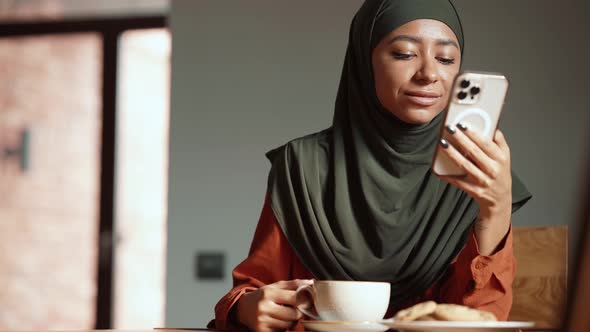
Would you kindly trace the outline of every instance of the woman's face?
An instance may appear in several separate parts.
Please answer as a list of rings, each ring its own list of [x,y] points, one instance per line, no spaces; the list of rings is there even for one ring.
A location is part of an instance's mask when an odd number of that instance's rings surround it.
[[[399,27],[383,38],[372,52],[372,62],[376,93],[380,102],[387,110],[406,123],[417,124],[428,123],[446,107],[453,81],[460,68],[461,54],[458,41],[452,30],[445,24],[437,20],[421,19],[409,22]]]

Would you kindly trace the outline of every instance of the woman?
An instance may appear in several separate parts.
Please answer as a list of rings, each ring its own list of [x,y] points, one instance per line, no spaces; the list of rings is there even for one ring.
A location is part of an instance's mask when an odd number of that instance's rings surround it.
[[[430,299],[440,302],[463,304],[492,312],[500,319],[506,319],[512,302],[511,285],[516,270],[512,253],[511,214],[530,198],[530,194],[518,179],[511,174],[509,148],[501,132],[496,132],[493,141],[486,141],[466,127],[447,128],[453,135],[455,146],[471,155],[469,161],[445,142],[438,142],[443,110],[449,97],[453,79],[460,69],[463,46],[463,33],[458,15],[450,2],[438,0],[366,0],[351,23],[348,46],[336,102],[332,127],[291,142],[266,154],[272,163],[266,199],[248,258],[235,268],[233,274],[235,287],[216,304],[216,329],[248,328],[259,331],[266,331],[302,328],[297,322],[303,316],[293,307],[295,289],[316,279],[389,281],[391,286],[390,314],[413,303]],[[437,143],[445,147],[444,152],[468,173],[466,178],[437,178],[429,168]]]

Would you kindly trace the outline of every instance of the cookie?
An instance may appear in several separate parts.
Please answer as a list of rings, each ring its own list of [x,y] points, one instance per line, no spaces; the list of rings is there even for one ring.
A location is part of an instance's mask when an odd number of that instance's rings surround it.
[[[408,308],[398,311],[394,317],[394,320],[399,321],[412,321],[420,317],[425,316],[431,314],[436,310],[437,304],[433,301],[428,301],[420,303]]]
[[[497,318],[491,313],[484,311],[473,309],[465,306],[453,304],[440,304],[436,306],[433,316],[440,320],[451,321],[497,321]]]
[[[433,314],[430,314],[426,315],[416,318],[415,321],[439,321]]]

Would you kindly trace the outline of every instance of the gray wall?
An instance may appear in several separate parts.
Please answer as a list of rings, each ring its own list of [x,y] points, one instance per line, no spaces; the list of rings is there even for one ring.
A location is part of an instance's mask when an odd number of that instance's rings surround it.
[[[316,1],[258,1],[173,0],[170,21],[173,39],[170,139],[170,158],[166,317],[167,326],[204,326],[213,315],[213,306],[231,287],[230,270],[246,256],[263,201],[269,164],[263,156],[266,151],[291,139],[329,126],[347,39],[349,23],[361,0]],[[567,1],[561,1],[559,10],[551,0],[488,1],[456,0],[456,4],[463,17],[467,43],[464,68],[505,72],[510,79],[511,86],[502,124],[513,152],[513,165],[534,194],[534,199],[513,218],[516,225],[567,224],[574,220],[582,156],[588,151],[590,114],[582,88],[589,73],[585,60],[589,58],[587,46],[583,46],[582,23],[586,18]],[[226,253],[226,277],[223,281],[197,282],[194,277],[194,256],[200,250],[220,250]]]

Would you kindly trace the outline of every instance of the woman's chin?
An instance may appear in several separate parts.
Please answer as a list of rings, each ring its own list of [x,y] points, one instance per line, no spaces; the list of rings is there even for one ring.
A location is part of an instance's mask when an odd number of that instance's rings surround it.
[[[437,111],[430,108],[413,108],[405,111],[401,116],[394,113],[399,119],[406,123],[416,125],[420,125],[428,123],[432,121],[441,111]]]

